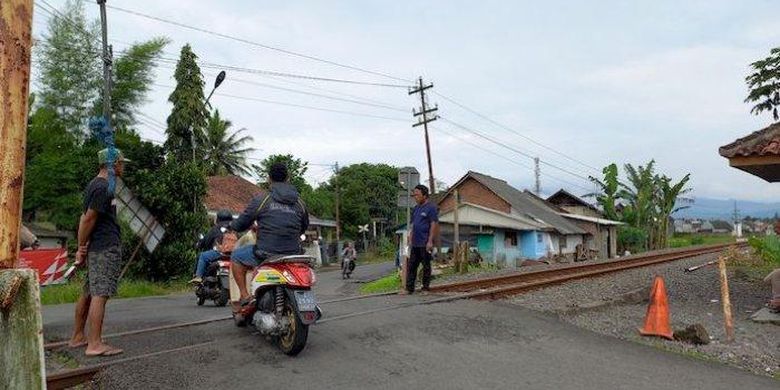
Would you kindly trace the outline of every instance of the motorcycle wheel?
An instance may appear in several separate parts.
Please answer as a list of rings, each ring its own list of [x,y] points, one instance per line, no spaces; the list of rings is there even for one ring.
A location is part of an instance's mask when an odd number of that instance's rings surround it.
[[[205,302],[206,298],[202,296],[198,296],[197,303],[198,306],[202,306]]]
[[[285,302],[284,315],[290,318],[290,327],[288,332],[284,335],[279,337],[277,341],[280,349],[288,356],[295,356],[303,350],[307,342],[309,326],[302,323],[299,318],[291,302],[288,300]]]
[[[217,307],[222,307],[226,306],[229,301],[229,298],[230,294],[228,290],[223,288],[222,288],[219,295],[214,301]]]

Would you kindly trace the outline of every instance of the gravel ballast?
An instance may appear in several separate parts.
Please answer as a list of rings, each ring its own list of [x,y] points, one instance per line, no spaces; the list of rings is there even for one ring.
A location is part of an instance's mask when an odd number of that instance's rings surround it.
[[[537,310],[558,314],[565,321],[596,332],[624,339],[635,341],[685,354],[697,358],[721,361],[759,374],[780,377],[780,326],[769,324],[758,324],[749,320],[750,315],[762,308],[769,295],[769,288],[758,281],[748,279],[738,273],[729,272],[729,284],[736,339],[733,343],[725,343],[719,275],[717,265],[709,266],[690,273],[683,273],[684,268],[716,259],[715,255],[710,254],[660,265],[619,272],[595,278],[572,281],[564,284],[530,292],[508,299],[513,303]],[[681,330],[692,324],[701,323],[712,338],[710,344],[697,346],[658,338],[639,336],[637,329],[642,326],[647,309],[650,287],[656,274],[664,278],[669,304],[672,329]]]

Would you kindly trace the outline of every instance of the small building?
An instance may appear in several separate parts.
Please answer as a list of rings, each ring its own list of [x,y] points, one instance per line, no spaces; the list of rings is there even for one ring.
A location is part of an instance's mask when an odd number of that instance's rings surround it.
[[[617,227],[624,223],[606,219],[603,214],[599,209],[580,198],[562,189],[548,198],[547,201],[563,210],[559,214],[573,222],[590,234],[585,237],[585,248],[593,253],[598,258],[614,258],[617,254]]]
[[[589,233],[571,221],[561,215],[564,211],[527,191],[521,191],[509,185],[506,181],[473,171],[470,171],[439,198],[440,220],[442,228],[442,246],[451,246],[455,220],[454,206],[458,205],[458,220],[460,241],[468,240],[473,246],[477,246],[481,256],[489,262],[511,266],[518,264],[523,260],[537,260],[542,258],[563,257],[573,259],[578,246],[582,245]],[[454,200],[456,189],[460,200]]]
[[[720,234],[730,234],[733,230],[733,226],[728,221],[720,220],[715,220],[711,221],[713,228],[713,233]]]
[[[709,221],[703,221],[700,226],[698,232],[701,233],[712,233],[714,232],[714,228],[713,224]]]
[[[68,240],[75,238],[73,232],[61,230],[57,229],[53,224],[45,223],[38,223],[35,222],[31,223],[25,223],[28,229],[37,239],[38,244],[40,248],[66,248]]]

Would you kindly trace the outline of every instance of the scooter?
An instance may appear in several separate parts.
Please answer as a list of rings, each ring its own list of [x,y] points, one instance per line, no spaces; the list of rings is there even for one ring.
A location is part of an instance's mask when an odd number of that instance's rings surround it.
[[[197,299],[197,305],[202,306],[206,300],[213,300],[216,306],[226,306],[230,299],[229,285],[230,269],[230,256],[223,253],[220,259],[209,264],[202,282],[196,288],[195,292]]]
[[[310,256],[296,255],[269,259],[253,270],[250,288],[254,301],[240,311],[233,313],[234,323],[240,327],[251,326],[275,344],[287,355],[294,356],[303,350],[307,342],[309,325],[313,324],[322,317],[322,312],[318,305],[312,287],[316,282],[316,276],[312,267],[316,259]]]
[[[346,256],[345,256],[342,262],[342,279],[348,279],[351,277],[351,273],[354,271],[356,266],[355,261],[352,257]]]

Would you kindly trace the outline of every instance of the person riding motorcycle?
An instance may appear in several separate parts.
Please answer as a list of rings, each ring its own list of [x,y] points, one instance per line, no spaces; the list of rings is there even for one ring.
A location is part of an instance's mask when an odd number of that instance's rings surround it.
[[[217,213],[215,225],[208,231],[206,235],[199,240],[197,244],[197,249],[201,252],[198,259],[195,276],[190,282],[196,284],[201,283],[210,263],[219,259],[223,255],[215,247],[221,244],[224,232],[229,226],[233,219],[232,213],[227,210],[221,210]]]
[[[256,220],[257,226],[257,240],[255,245],[237,248],[231,255],[231,270],[240,294],[240,306],[246,306],[251,302],[252,298],[247,288],[246,273],[267,259],[279,255],[298,255],[303,253],[301,245],[300,236],[304,234],[309,224],[309,217],[306,208],[294,186],[288,183],[288,173],[286,165],[281,163],[276,163],[269,168],[269,193],[257,195],[249,204],[239,217],[230,224],[231,229],[238,232],[246,231]]]

